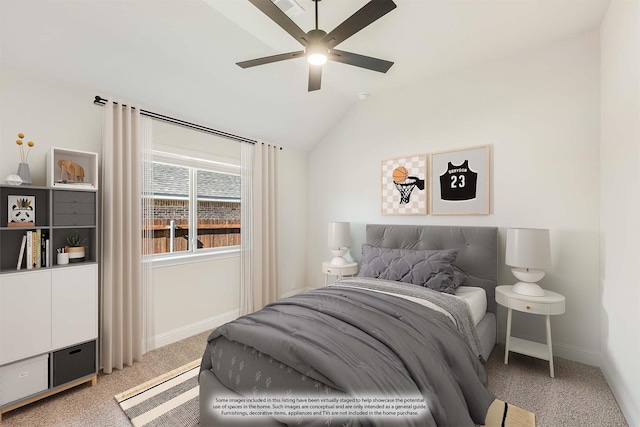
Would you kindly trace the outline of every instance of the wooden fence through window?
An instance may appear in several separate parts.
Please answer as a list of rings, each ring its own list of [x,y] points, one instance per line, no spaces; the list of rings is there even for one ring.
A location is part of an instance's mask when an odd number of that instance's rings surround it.
[[[241,226],[240,221],[236,220],[204,219],[200,219],[197,226],[198,242],[198,248],[213,248],[240,245],[241,241]],[[155,219],[154,224],[149,227],[143,226],[143,254],[149,254],[149,248],[152,248],[153,254],[170,253],[170,237],[171,219]],[[175,219],[175,226],[174,252],[188,251],[188,219]],[[150,228],[153,230],[153,237],[145,237],[144,232]],[[149,239],[153,240],[152,245],[150,245]]]

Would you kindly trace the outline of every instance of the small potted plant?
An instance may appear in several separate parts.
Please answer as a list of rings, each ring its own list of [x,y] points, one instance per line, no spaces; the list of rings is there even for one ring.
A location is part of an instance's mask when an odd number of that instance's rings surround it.
[[[80,262],[85,261],[85,248],[83,244],[85,240],[77,231],[74,235],[67,236],[66,240],[68,244],[66,247],[66,251],[69,255],[69,263]]]

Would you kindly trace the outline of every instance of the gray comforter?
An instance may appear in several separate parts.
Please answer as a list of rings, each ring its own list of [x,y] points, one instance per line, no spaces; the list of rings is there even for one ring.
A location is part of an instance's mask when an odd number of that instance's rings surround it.
[[[402,425],[431,426],[471,426],[484,423],[486,413],[494,398],[486,387],[486,375],[483,365],[465,338],[450,319],[443,314],[402,298],[363,289],[336,286],[319,289],[275,302],[256,312],[226,324],[212,332],[203,360],[201,370],[212,369],[212,345],[219,336],[252,348],[271,357],[276,361],[328,386],[354,397],[384,396],[389,397],[422,395],[428,408],[420,417],[401,421]],[[351,420],[351,425],[390,425],[389,419],[368,418]],[[379,286],[384,286],[384,281],[380,280]]]

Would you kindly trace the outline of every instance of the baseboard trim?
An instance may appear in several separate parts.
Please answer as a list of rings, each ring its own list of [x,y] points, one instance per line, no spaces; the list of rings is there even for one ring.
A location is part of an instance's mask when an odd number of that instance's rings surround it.
[[[296,288],[286,293],[282,294],[280,298],[287,298],[303,292],[304,292],[314,289],[305,287],[303,288]]]
[[[601,362],[601,357],[600,353],[577,347],[565,344],[557,343],[553,343],[554,356],[574,361],[593,366],[600,366]]]
[[[233,320],[239,317],[239,310],[234,310],[204,320],[148,338],[147,343],[147,351],[149,351],[181,340],[205,331],[213,329],[223,324]],[[291,290],[281,296],[281,298],[285,298],[313,289],[304,287]]]
[[[554,357],[557,357],[570,360],[593,366],[601,366],[601,353],[590,350],[566,344],[560,343],[553,341],[553,351]],[[499,328],[498,335],[498,342],[503,345],[505,344],[505,336],[506,332],[505,329]],[[539,337],[527,336],[519,336],[520,338],[532,341],[540,342],[544,342],[544,338],[541,341]]]
[[[149,351],[181,340],[217,327],[235,319],[239,316],[239,310],[234,310],[219,315],[208,318],[198,322],[194,323],[148,338],[147,343],[147,350]]]
[[[603,355],[600,368],[618,404],[629,426],[633,427],[634,426],[640,427],[640,409],[633,402],[624,384],[620,379],[618,372],[615,368],[609,368],[607,358]]]

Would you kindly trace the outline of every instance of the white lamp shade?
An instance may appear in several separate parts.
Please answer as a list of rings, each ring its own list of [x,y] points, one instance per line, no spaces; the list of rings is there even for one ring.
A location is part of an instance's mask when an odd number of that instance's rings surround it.
[[[549,229],[512,228],[507,230],[506,255],[505,263],[510,266],[514,267],[530,269],[546,269],[551,267],[550,244]]]
[[[349,247],[351,245],[350,222],[330,222],[328,229],[328,247],[333,248]]]

